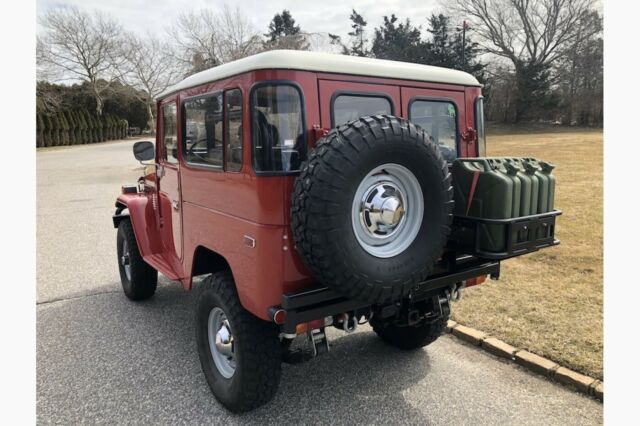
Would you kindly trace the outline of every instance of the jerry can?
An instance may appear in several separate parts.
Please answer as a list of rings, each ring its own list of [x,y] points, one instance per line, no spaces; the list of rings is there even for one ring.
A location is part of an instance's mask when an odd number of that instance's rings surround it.
[[[506,169],[501,162],[486,158],[465,158],[455,160],[452,164],[452,172],[454,187],[454,200],[455,204],[454,211],[456,215],[496,219],[505,219],[513,217],[514,179],[506,173]],[[480,245],[483,250],[498,252],[505,250],[505,230],[503,225],[479,224]]]
[[[551,172],[555,166],[548,163],[530,158],[521,158],[506,157],[502,158],[462,158],[454,161],[451,168],[454,188],[454,215],[490,219],[510,219],[553,211],[555,190],[555,178]],[[490,224],[479,222],[477,228],[480,250],[498,253],[506,250],[506,224]],[[546,228],[539,228],[534,236],[531,230],[519,230],[512,238],[512,244],[549,236],[542,234],[552,232]],[[463,240],[470,237],[464,235]]]

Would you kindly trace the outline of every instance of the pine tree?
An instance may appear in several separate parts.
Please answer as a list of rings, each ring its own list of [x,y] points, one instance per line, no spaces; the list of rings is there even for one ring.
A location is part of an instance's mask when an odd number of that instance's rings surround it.
[[[403,22],[398,23],[398,19],[393,13],[390,18],[386,16],[383,17],[383,24],[379,27],[375,29],[375,35],[371,51],[376,58],[418,63],[425,63],[425,45],[421,39],[420,29],[412,25],[408,18]]]
[[[266,50],[277,49],[302,50],[308,50],[310,46],[301,30],[300,26],[295,24],[295,20],[289,11],[285,9],[282,12],[275,15],[269,24],[269,32],[263,35],[268,38],[264,46]]]

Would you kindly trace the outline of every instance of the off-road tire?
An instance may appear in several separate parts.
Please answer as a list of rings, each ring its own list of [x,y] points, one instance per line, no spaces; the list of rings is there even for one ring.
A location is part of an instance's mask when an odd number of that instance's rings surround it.
[[[374,331],[379,337],[387,343],[400,349],[407,350],[414,350],[429,345],[438,339],[442,334],[445,328],[450,315],[446,314],[432,322],[424,322],[414,326],[399,326],[389,323],[378,323],[373,320],[371,324]]]
[[[138,248],[133,228],[129,219],[125,218],[120,223],[118,227],[117,238],[117,247],[119,271],[123,290],[126,296],[130,299],[136,301],[140,301],[152,297],[156,290],[158,273],[155,269],[143,260]],[[125,240],[129,249],[129,259],[131,271],[131,279],[128,278],[121,260],[123,255],[123,244]]]
[[[372,303],[383,303],[403,298],[418,284],[426,279],[443,250],[449,236],[453,207],[451,178],[448,167],[439,150],[427,133],[407,120],[387,115],[361,117],[336,128],[319,141],[302,168],[296,180],[292,203],[292,227],[295,245],[305,264],[318,280],[346,297]],[[351,221],[354,196],[361,181],[374,168],[387,163],[399,164],[411,171],[419,183],[424,201],[424,213],[418,233],[412,243],[400,254],[387,258],[376,257],[368,253],[357,240]]]
[[[236,413],[250,411],[270,401],[276,393],[281,378],[281,346],[278,336],[278,327],[274,324],[257,318],[242,307],[239,300],[232,275],[229,271],[213,273],[202,284],[204,288],[198,298],[195,322],[197,347],[202,369],[208,384],[216,399],[229,410]],[[219,371],[213,359],[208,338],[208,316],[215,307],[221,308],[230,324],[233,337],[236,366],[233,375],[227,379]]]

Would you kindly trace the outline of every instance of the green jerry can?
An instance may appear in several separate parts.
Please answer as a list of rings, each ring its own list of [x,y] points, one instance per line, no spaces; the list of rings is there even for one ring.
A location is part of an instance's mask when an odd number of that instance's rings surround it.
[[[529,163],[540,183],[540,190],[538,196],[538,213],[546,213],[554,210],[555,184],[555,178],[552,173],[552,171],[555,167],[554,165],[543,161],[539,161],[533,158],[522,159]],[[551,230],[540,228],[537,233],[536,237],[541,238],[548,237]]]
[[[538,179],[540,183],[540,191],[538,195],[538,213],[546,213],[554,210],[555,186],[555,178],[552,173],[552,171],[555,167],[553,164],[531,158],[525,158],[524,161],[531,165],[534,174]]]
[[[555,178],[551,173],[553,165],[530,158],[520,158],[506,157],[502,158],[463,158],[455,160],[452,164],[455,209],[455,215],[490,219],[507,219],[549,212],[553,210],[555,186]],[[506,225],[482,224],[478,226],[480,250],[492,252],[501,252],[506,250]],[[534,238],[544,237],[542,228],[535,237],[528,231],[521,231],[512,237],[514,242],[521,242]],[[462,239],[469,244],[469,236],[465,235]]]
[[[513,213],[513,197],[514,179],[506,173],[506,169],[501,162],[491,158],[463,158],[455,160],[452,164],[452,173],[454,185],[454,200],[455,204],[454,211],[456,215],[482,218],[501,219],[511,218]],[[499,252],[505,250],[505,241],[504,226],[498,225],[480,224],[478,229],[481,250]]]
[[[513,174],[516,176],[520,183],[520,205],[519,216],[527,216],[536,213],[531,211],[532,197],[532,181],[531,176],[527,175],[524,167],[519,158],[504,158],[506,168]],[[528,231],[521,230],[517,234],[513,236],[513,242],[524,242],[528,237]]]

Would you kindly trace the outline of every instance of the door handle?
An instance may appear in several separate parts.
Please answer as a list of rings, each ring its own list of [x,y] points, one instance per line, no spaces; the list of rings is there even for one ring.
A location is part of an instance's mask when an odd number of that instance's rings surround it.
[[[179,204],[177,200],[173,200],[171,203],[173,209],[177,211],[179,210]]]

